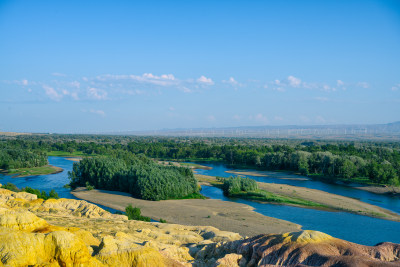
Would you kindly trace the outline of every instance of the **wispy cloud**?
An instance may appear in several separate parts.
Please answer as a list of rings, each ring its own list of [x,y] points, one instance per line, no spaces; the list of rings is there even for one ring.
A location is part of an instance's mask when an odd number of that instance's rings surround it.
[[[206,117],[207,120],[211,122],[215,122],[216,121],[216,117],[214,115],[210,115]]]
[[[397,85],[391,87],[391,90],[394,91],[398,91],[400,88],[400,82],[399,84],[395,84]]]
[[[89,110],[83,109],[82,112],[89,113],[90,113],[104,117],[107,114],[102,110],[91,109]]]
[[[68,75],[61,73],[55,72],[51,74],[52,76],[61,77],[65,77]]]
[[[231,77],[227,80],[222,80],[222,83],[228,84],[234,87],[243,86],[243,85],[238,82],[238,81],[233,78],[235,77]]]
[[[93,88],[88,88],[87,93],[88,96],[93,99],[99,100],[103,100],[107,99],[107,92],[103,90],[92,87]]]
[[[365,88],[365,89],[370,87],[370,85],[366,82],[359,82],[355,85],[358,87]]]
[[[259,123],[265,124],[269,123],[269,121],[267,117],[261,113],[257,113],[259,114],[249,116],[249,120],[251,120],[255,121]]]
[[[52,99],[52,100],[59,101],[61,100],[63,96],[57,92],[54,88],[46,85],[44,85],[42,86],[45,91],[45,93],[48,97]]]
[[[288,79],[289,86],[294,87],[299,87],[301,84],[301,79],[297,78],[293,76],[288,76],[287,81]]]
[[[325,102],[329,101],[329,98],[325,97],[317,96],[318,97],[314,97],[314,99],[321,102]]]
[[[197,79],[197,82],[201,84],[211,85],[215,84],[214,83],[211,78],[208,78],[204,76],[201,76],[201,77]]]

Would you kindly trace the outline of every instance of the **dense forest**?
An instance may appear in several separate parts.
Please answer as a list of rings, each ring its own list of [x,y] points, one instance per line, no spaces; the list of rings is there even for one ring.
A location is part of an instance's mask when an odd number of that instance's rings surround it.
[[[25,168],[38,167],[46,165],[48,163],[47,158],[47,153],[43,151],[39,150],[33,150],[24,146],[24,142],[0,142],[0,169],[4,169],[6,170],[10,169]]]
[[[277,170],[292,171],[318,178],[326,179],[332,181],[339,179],[347,181],[366,182],[384,184],[398,185],[400,174],[400,142],[367,141],[351,142],[345,141],[270,139],[244,138],[189,138],[155,137],[84,135],[33,135],[3,138],[1,149],[1,155],[8,154],[3,148],[23,149],[38,155],[42,152],[64,152],[73,155],[89,156],[102,155],[118,158],[121,151],[139,155],[144,155],[150,158],[183,161],[219,161],[230,165],[244,167],[268,170]],[[0,165],[7,161],[0,159]]]
[[[199,191],[196,180],[193,175],[193,173],[189,168],[172,166],[165,166],[158,164],[144,156],[136,156],[128,152],[120,152],[118,157],[111,156],[107,157],[99,157],[85,158],[78,163],[74,163],[73,167],[73,171],[69,173],[71,187],[84,186],[88,184],[97,188],[127,192],[131,194],[135,197],[147,200],[159,200],[174,199],[196,197]]]

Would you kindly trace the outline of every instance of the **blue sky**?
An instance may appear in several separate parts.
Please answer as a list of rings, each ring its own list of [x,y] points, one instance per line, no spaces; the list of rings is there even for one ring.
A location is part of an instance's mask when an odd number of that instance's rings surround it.
[[[400,1],[165,1],[0,1],[0,131],[57,132],[95,132],[181,128],[244,126],[256,125],[382,123],[400,121]]]

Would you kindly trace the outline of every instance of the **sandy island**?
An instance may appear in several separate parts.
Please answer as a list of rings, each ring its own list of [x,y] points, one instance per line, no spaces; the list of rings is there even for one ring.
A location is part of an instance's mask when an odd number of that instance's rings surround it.
[[[309,180],[311,179],[304,176],[296,175],[282,172],[266,171],[246,170],[232,170],[230,171],[224,171],[227,173],[235,174],[240,175],[244,175],[262,177],[269,177],[278,179],[293,180],[299,180],[303,181],[305,180]]]
[[[268,177],[287,180],[313,180],[305,176],[293,174],[282,172],[266,171],[248,170],[244,170],[238,169],[240,170],[235,170],[227,171],[225,172],[240,175],[245,175],[261,177]],[[364,185],[356,186],[340,183],[341,185],[378,194],[388,194],[396,196],[400,196],[400,187],[386,186],[376,186]]]
[[[281,233],[301,230],[301,226],[290,222],[262,215],[254,211],[253,207],[243,204],[225,201],[210,199],[191,199],[177,200],[149,201],[133,198],[126,193],[102,190],[91,190],[89,191],[84,188],[78,188],[70,193],[78,198],[89,201],[122,211],[130,204],[141,208],[142,215],[150,217],[155,220],[164,219],[169,223],[188,225],[214,226],[221,230],[229,231],[238,233],[243,236],[251,236],[263,233]]]
[[[80,157],[63,157],[67,160],[74,161],[74,162],[78,162],[82,160],[82,158]]]
[[[257,182],[259,188],[275,194],[298,198],[315,202],[326,206],[335,211],[344,211],[368,216],[397,221],[400,221],[400,215],[383,208],[360,201],[356,199],[334,194],[319,190],[282,184],[269,183]],[[218,182],[214,176],[201,175],[195,174],[196,177],[200,184],[212,185],[214,183]],[[312,208],[306,206],[303,208]]]

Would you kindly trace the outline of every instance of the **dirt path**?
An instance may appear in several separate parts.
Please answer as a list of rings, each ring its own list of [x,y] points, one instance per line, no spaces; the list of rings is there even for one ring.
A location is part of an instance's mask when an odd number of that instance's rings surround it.
[[[150,217],[155,220],[164,219],[169,223],[188,225],[192,225],[213,226],[221,230],[235,232],[243,236],[251,236],[263,233],[281,233],[300,230],[301,226],[287,221],[265,216],[253,211],[253,208],[248,205],[218,200],[208,199],[203,200],[199,199],[172,200],[158,201],[149,201],[132,198],[129,194],[125,193],[102,190],[92,190],[88,191],[82,187],[70,192],[78,198],[89,201],[119,210],[124,211],[126,206],[130,204],[141,208],[142,215]]]

